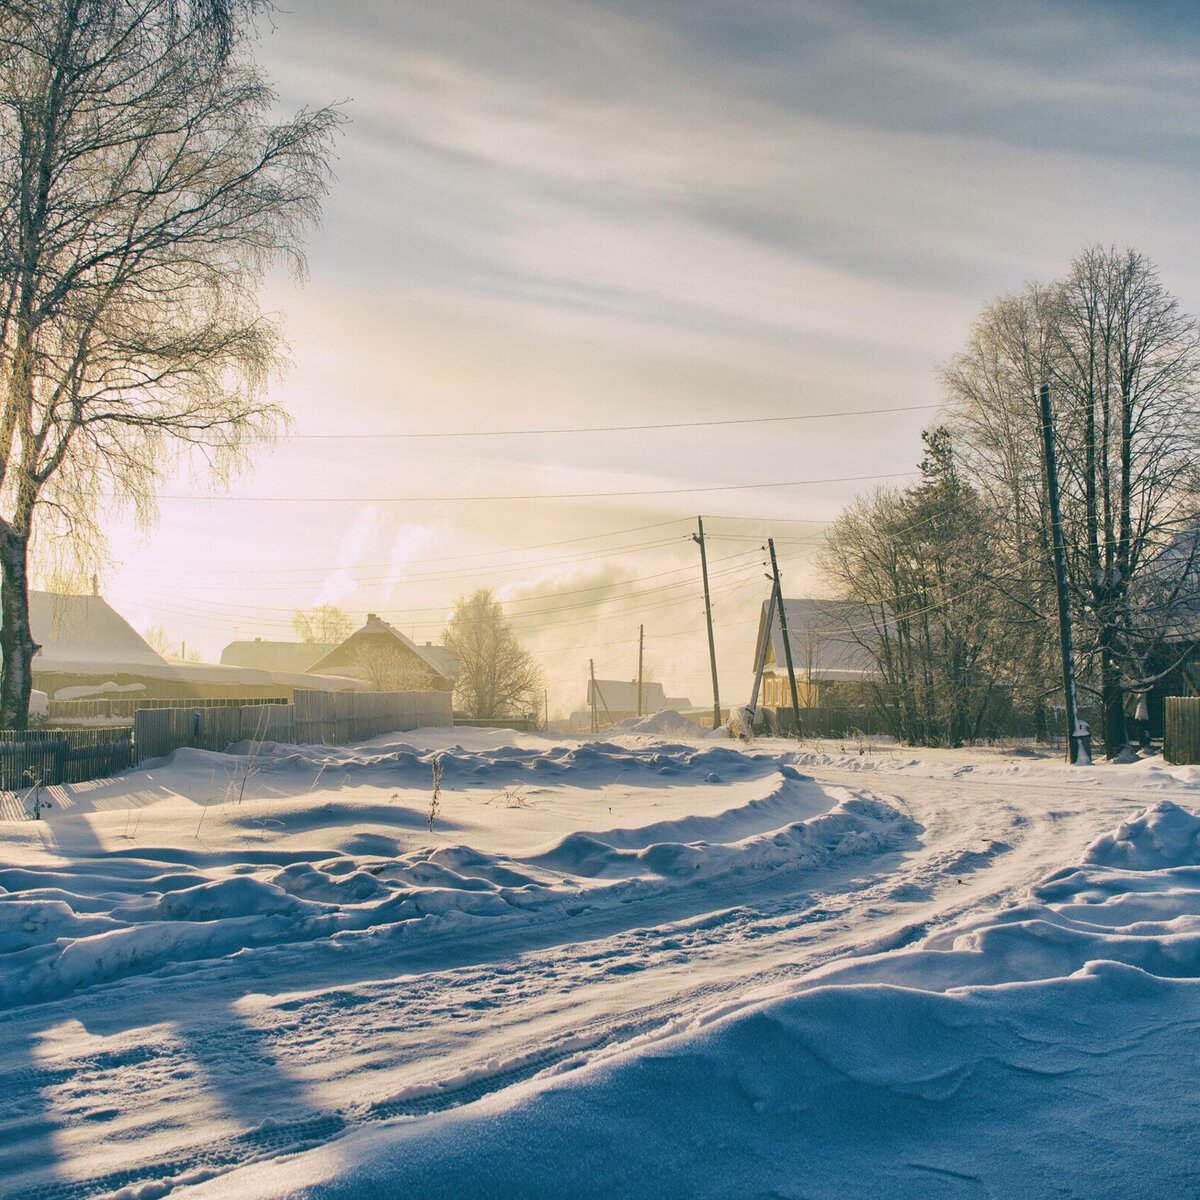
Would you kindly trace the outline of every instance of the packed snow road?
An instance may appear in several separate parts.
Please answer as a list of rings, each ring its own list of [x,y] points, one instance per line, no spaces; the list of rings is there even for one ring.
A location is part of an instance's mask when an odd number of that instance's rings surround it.
[[[679,744],[632,736],[613,743],[570,743],[462,730],[408,735],[346,752],[273,747],[240,757],[184,752],[160,769],[56,794],[48,820],[0,824],[0,1088],[0,1194],[10,1197],[158,1196],[195,1186],[218,1195],[248,1195],[247,1164],[264,1164],[253,1194],[282,1194],[292,1183],[271,1164],[306,1148],[344,1144],[405,1117],[411,1130],[484,1097],[499,1103],[515,1083],[538,1087],[653,1046],[757,999],[779,996],[830,964],[914,945],[971,916],[1021,898],[1042,876],[1078,860],[1091,841],[1160,799],[1196,800],[1200,779],[1150,762],[1126,769],[1069,770],[1054,762],[993,754],[826,753],[784,742]],[[437,754],[445,783],[432,811],[431,765]],[[469,1176],[444,1194],[472,1194]]]

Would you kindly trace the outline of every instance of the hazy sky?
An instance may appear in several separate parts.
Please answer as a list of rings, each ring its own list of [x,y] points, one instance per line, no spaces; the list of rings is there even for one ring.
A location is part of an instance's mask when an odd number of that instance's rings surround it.
[[[140,629],[156,623],[212,658],[233,637],[289,636],[292,610],[323,600],[381,613],[421,639],[435,639],[454,596],[481,583],[499,589],[545,662],[553,709],[580,703],[589,656],[603,677],[632,675],[639,621],[647,624],[647,659],[670,693],[710,698],[697,557],[687,519],[710,516],[724,699],[746,699],[755,615],[766,590],[757,549],[767,531],[778,535],[788,591],[820,591],[806,558],[821,524],[867,482],[564,500],[471,498],[629,492],[888,475],[912,471],[931,411],[771,425],[549,436],[412,439],[385,435],[714,420],[937,404],[936,367],[959,347],[977,310],[996,294],[1056,273],[1088,241],[1131,243],[1150,254],[1190,311],[1200,309],[1197,202],[1200,179],[1200,13],[1194,3],[812,2],[805,0],[457,0],[365,3],[292,0],[263,37],[262,56],[290,107],[344,99],[349,120],[305,287],[279,281],[267,301],[285,315],[294,368],[275,388],[299,435],[264,454],[232,490],[238,500],[163,499],[161,523],[147,536],[115,521],[107,595]],[[170,496],[196,495],[204,486],[183,478],[169,485]]]

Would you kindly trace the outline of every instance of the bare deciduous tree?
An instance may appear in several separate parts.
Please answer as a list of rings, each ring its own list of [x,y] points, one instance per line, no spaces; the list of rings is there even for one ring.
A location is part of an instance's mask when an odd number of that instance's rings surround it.
[[[194,463],[225,473],[236,464],[248,439],[270,434],[282,414],[264,398],[264,385],[282,357],[279,332],[257,303],[264,272],[280,262],[302,268],[301,234],[318,215],[337,115],[328,108],[274,121],[275,94],[252,60],[258,0],[10,0],[0,7],[0,625],[0,725],[19,728],[26,723],[35,643],[29,627],[28,566],[31,537],[70,536],[82,556],[100,547],[99,514],[124,502],[148,520],[172,444],[196,451]]]
[[[443,644],[456,654],[459,665],[454,698],[461,709],[477,718],[501,718],[536,709],[538,692],[542,685],[542,674],[531,654],[519,642],[500,605],[488,589],[479,589],[469,596],[458,599],[443,638]]]
[[[303,642],[313,645],[339,645],[347,639],[353,630],[353,623],[349,615],[343,610],[333,604],[324,604],[316,607],[308,612],[296,611],[293,620],[293,626],[297,635]]]
[[[989,581],[993,539],[985,508],[978,494],[959,477],[947,431],[938,428],[925,435],[927,450],[921,466],[922,482],[905,490],[881,489],[850,506],[831,527],[818,562],[842,599],[857,602],[848,626],[839,633],[858,642],[874,659],[876,668],[871,685],[895,736],[911,743],[953,746],[991,734],[997,710],[1006,704],[1007,660],[991,636],[997,596]]]
[[[367,644],[360,647],[355,652],[354,661],[374,690],[383,692],[398,691],[425,691],[434,690],[434,675],[432,670],[409,653],[397,647]]]
[[[1008,583],[1022,604],[1051,620],[1049,549],[1040,448],[1039,383],[1050,382],[1056,399],[1057,439],[1069,557],[1069,577],[1081,656],[1082,686],[1100,699],[1106,753],[1114,757],[1126,746],[1124,692],[1145,684],[1146,663],[1176,619],[1183,596],[1165,580],[1162,550],[1176,531],[1196,514],[1196,467],[1200,438],[1200,334],[1195,323],[1163,287],[1151,261],[1135,251],[1091,247],[1076,258],[1063,281],[997,301],[983,312],[968,347],[945,372],[955,430],[969,473],[992,503],[1008,535]],[[1142,580],[1153,570],[1155,602],[1150,603]]]

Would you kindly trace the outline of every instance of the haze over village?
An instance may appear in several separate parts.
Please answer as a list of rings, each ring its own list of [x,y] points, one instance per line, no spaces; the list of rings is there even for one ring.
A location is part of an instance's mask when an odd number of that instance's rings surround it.
[[[307,238],[308,284],[273,283],[265,306],[285,311],[293,368],[271,388],[298,436],[258,453],[230,496],[296,496],[295,502],[162,500],[163,519],[146,535],[109,521],[115,564],[103,573],[103,591],[139,631],[159,625],[213,662],[235,637],[291,638],[293,611],[329,601],[362,618],[375,611],[418,640],[436,640],[457,594],[479,584],[506,598],[544,667],[556,716],[582,702],[589,656],[614,679],[636,673],[637,624],[646,621],[650,661],[670,692],[703,702],[710,688],[693,519],[708,514],[721,558],[777,535],[789,589],[819,594],[809,552],[824,526],[867,482],[584,499],[378,503],[380,498],[644,491],[912,473],[933,410],[768,426],[687,429],[695,421],[940,404],[937,367],[960,349],[983,303],[1032,279],[1053,278],[1087,242],[1116,240],[1148,252],[1187,311],[1200,310],[1200,266],[1192,233],[1193,172],[1177,152],[1193,104],[1190,30],[1121,5],[1075,22],[1050,8],[1028,10],[1015,31],[1011,14],[838,5],[733,15],[717,6],[691,6],[689,15],[576,5],[370,5],[350,24],[328,5],[301,3],[261,41],[284,104],[350,99],[321,228]],[[743,680],[751,669],[762,572],[751,568],[722,578],[715,612],[721,673]],[[673,431],[514,438],[405,439],[386,434],[633,424],[681,422]],[[204,495],[204,485],[180,474],[163,493]],[[674,519],[655,531],[613,533]]]
[[[444,0],[294,0],[0,0],[0,1083],[0,1200],[410,1200],[727,1197],[1169,1200],[1200,1195],[1195,1149],[1200,1009],[1200,10],[1174,0],[792,0]]]

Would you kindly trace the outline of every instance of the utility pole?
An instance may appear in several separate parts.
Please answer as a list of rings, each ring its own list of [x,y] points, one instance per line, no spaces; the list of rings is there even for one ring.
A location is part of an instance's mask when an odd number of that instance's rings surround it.
[[[637,715],[640,719],[643,714],[643,674],[644,652],[644,624],[639,626],[639,646],[637,692]]]
[[[591,715],[591,732],[594,734],[598,732],[597,723],[596,696],[596,688],[594,666],[594,660],[589,659],[590,686],[589,691],[589,696]]]
[[[698,535],[692,535],[693,540],[698,543],[700,549],[710,661],[712,681],[714,716],[714,729],[719,728],[721,724],[721,711],[712,617],[711,597],[707,561],[705,537],[702,517],[698,517]]]
[[[793,710],[795,736],[799,738],[801,732],[798,693],[791,646],[781,585],[781,581],[773,539],[767,539],[774,581],[775,601],[778,611],[783,642]]]
[[[1088,729],[1078,717],[1071,619],[1067,584],[1065,539],[1064,535],[1057,472],[1055,437],[1049,384],[1042,383],[1040,390],[1040,400],[1045,468],[1051,521],[1066,713],[1068,762],[1075,765],[1092,765],[1087,743]]]

